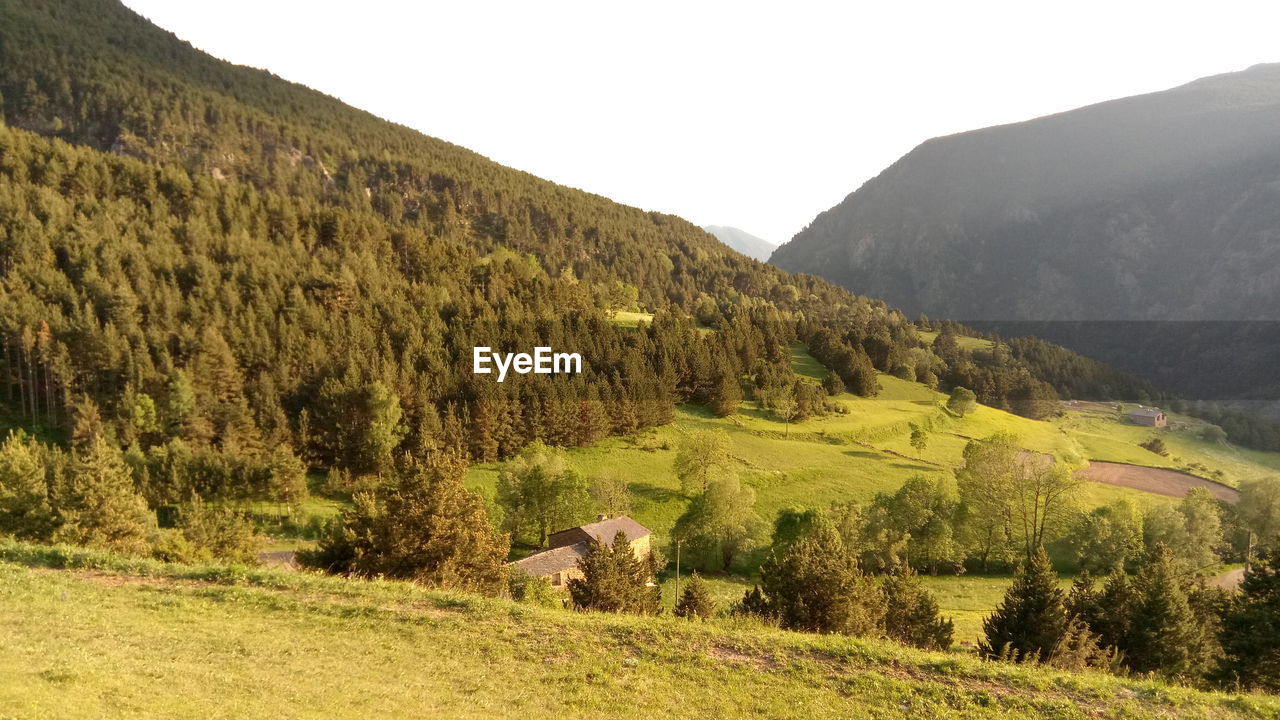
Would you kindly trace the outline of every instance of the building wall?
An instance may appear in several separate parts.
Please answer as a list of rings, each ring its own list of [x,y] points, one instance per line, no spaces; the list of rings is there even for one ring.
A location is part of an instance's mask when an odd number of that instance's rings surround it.
[[[551,584],[553,590],[562,591],[567,591],[567,584],[570,579],[582,578],[583,574],[577,566],[561,571],[545,575]],[[651,545],[651,534],[630,542],[633,554],[638,558],[647,559],[652,552]]]
[[[651,553],[651,546],[650,542],[652,534],[640,538],[631,542],[631,546],[634,554],[641,559],[647,559]]]

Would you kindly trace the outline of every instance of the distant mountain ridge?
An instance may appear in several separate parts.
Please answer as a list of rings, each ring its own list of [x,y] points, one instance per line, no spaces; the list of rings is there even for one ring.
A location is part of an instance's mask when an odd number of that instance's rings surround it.
[[[1280,320],[1280,63],[1197,80],[1174,89],[1107,102],[1051,116],[928,140],[857,190],[776,251],[770,261],[784,269],[815,274],[915,313],[939,314],[963,320]]]
[[[767,261],[772,253],[777,249],[776,245],[738,228],[727,226],[707,226],[703,229],[731,248],[743,254],[761,261]]]

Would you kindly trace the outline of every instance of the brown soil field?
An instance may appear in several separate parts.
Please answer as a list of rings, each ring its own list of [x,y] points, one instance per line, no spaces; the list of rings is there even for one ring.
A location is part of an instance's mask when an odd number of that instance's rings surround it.
[[[1093,461],[1084,471],[1084,478],[1090,481],[1125,487],[1172,497],[1183,497],[1194,487],[1205,487],[1217,498],[1233,503],[1239,500],[1239,491],[1221,484],[1206,479],[1169,469],[1146,467],[1100,461]]]

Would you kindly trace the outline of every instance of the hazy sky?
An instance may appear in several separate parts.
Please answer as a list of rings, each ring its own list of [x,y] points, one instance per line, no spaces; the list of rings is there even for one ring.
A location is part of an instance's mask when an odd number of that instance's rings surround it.
[[[776,243],[784,242],[814,218],[926,138],[1057,112],[1093,102],[1170,87],[1199,77],[1280,59],[1275,30],[1280,13],[1275,3],[1001,2],[758,3],[746,2],[473,2],[217,0],[124,0],[127,5],[205,51],[230,61],[265,68],[384,117],[476,151],[499,162],[636,206],[675,213],[703,225],[734,225]]]

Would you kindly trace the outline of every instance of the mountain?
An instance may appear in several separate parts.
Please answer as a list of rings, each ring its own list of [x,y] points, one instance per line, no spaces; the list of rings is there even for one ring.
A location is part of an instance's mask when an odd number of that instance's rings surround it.
[[[952,342],[934,352],[901,312],[812,276],[791,274],[737,254],[685,219],[631,208],[496,164],[478,154],[381,119],[271,74],[213,59],[111,0],[0,1],[0,421],[84,444],[97,435],[137,452],[136,465],[149,473],[148,500],[159,505],[188,495],[250,497],[292,492],[275,471],[307,465],[360,475],[383,474],[396,457],[449,451],[476,462],[508,457],[535,439],[559,446],[581,445],[669,422],[678,403],[712,404],[731,413],[747,388],[756,398],[799,386],[799,414],[823,412],[821,392],[797,382],[789,363],[793,343],[804,342],[862,395],[876,392],[876,370],[976,388],[981,401],[1004,408],[1045,393],[1045,380],[1076,397],[1124,388],[1137,397],[1141,384],[1089,361],[1047,348],[1036,356],[973,358]],[[545,345],[583,357],[581,374],[518,375],[503,382],[471,370],[474,346],[514,353]],[[618,311],[649,317],[642,332],[618,322]]]
[[[1225,402],[1275,415],[1280,387],[1271,368],[1280,343],[1280,227],[1280,63],[1198,80],[1170,90],[1112,101],[1030,121],[928,140],[819,217],[772,256],[771,263],[788,270],[812,273],[914,312],[955,318],[974,328],[1007,336],[1035,335],[1131,372],[1187,399]]]
[[[763,262],[767,261],[777,246],[769,242],[737,228],[725,226],[707,226],[703,229],[731,248],[743,254]]]
[[[973,131],[926,141],[815,220],[770,259],[783,269],[816,274],[915,313],[940,314],[963,320],[1280,320],[1280,63],[1198,80],[1170,90],[1112,101],[1025,122]]]

